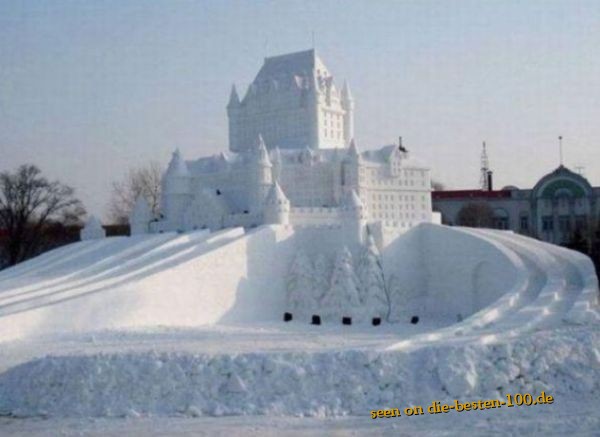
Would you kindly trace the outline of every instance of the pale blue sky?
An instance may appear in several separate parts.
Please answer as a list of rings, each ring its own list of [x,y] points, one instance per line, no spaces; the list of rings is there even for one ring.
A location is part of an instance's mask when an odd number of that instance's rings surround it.
[[[346,77],[356,98],[356,135],[360,148],[371,148],[394,141],[402,134],[407,148],[433,168],[434,176],[451,188],[477,187],[481,140],[487,140],[497,186],[512,184],[527,188],[558,164],[557,135],[564,135],[566,165],[583,165],[590,181],[600,186],[600,1],[235,1],[0,1],[0,170],[11,169],[24,162],[36,163],[45,173],[73,185],[91,212],[103,214],[112,182],[122,176],[128,167],[156,159],[166,164],[173,148],[179,147],[187,159],[224,150],[228,145],[225,107],[232,81],[244,90],[261,66],[263,57],[310,48],[314,30],[317,51],[340,83]]]

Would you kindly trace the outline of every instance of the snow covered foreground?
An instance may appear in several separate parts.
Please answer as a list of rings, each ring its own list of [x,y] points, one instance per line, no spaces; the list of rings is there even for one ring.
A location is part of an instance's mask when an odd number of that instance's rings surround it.
[[[82,242],[62,248],[0,274],[0,414],[21,417],[109,417],[262,415],[323,417],[353,415],[368,418],[369,410],[422,405],[426,408],[433,401],[497,399],[508,393],[550,393],[556,400],[553,405],[511,408],[517,418],[536,409],[562,414],[561,408],[587,405],[600,399],[600,336],[597,280],[590,261],[582,255],[509,233],[427,226],[419,226],[393,243],[382,253],[385,275],[397,277],[407,290],[409,314],[418,310],[421,322],[414,326],[404,320],[374,328],[366,323],[349,327],[331,323],[314,327],[299,319],[286,324],[280,321],[285,307],[285,272],[299,247],[308,252],[316,245],[288,229],[264,227],[246,235],[238,229],[216,233],[172,234]],[[507,417],[513,413],[492,410],[457,414],[475,421],[497,414]],[[587,423],[599,423],[597,410],[586,410]],[[422,290],[420,300],[412,290]]]

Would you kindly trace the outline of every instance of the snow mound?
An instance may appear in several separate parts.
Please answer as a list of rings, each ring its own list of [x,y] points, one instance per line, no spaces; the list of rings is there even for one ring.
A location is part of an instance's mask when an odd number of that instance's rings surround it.
[[[430,403],[434,400],[497,398],[504,394],[546,391],[553,396],[596,398],[600,395],[600,317],[598,311],[598,281],[591,261],[583,255],[508,232],[422,224],[403,234],[379,252],[372,248],[347,248],[326,237],[326,230],[297,230],[284,226],[265,226],[246,232],[240,228],[215,232],[170,233],[90,240],[65,246],[0,273],[0,405],[0,414],[69,416],[210,415],[215,416],[257,414],[326,416],[368,413],[372,409]],[[325,311],[321,327],[308,325],[308,317],[323,303],[359,317],[361,304],[370,307],[367,320],[346,327]],[[101,339],[106,331],[128,334],[146,332],[152,341],[140,347],[123,341],[107,346]],[[184,335],[166,340],[152,329],[189,329],[194,337],[212,329],[213,337],[190,346]],[[291,308],[306,313],[286,325],[281,316]],[[371,326],[369,316],[383,315],[381,326]],[[233,328],[245,332],[231,342]],[[261,350],[264,337],[269,346]]]
[[[318,352],[256,353],[211,355],[177,352],[118,353],[48,357],[18,365],[0,376],[0,413],[16,416],[111,416],[130,417],[132,411],[144,416],[151,415],[272,415],[318,416],[367,415],[372,409],[405,407],[411,405],[428,406],[434,399],[450,403],[454,400],[503,399],[506,393],[525,393],[538,394],[543,390],[558,400],[576,397],[589,402],[600,397],[600,332],[579,328],[546,331],[498,345],[472,344],[459,347],[426,347],[410,353],[360,350]]]

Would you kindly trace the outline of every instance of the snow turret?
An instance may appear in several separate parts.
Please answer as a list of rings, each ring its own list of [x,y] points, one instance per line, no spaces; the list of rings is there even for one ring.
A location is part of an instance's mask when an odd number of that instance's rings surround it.
[[[263,137],[259,134],[252,148],[248,153],[249,179],[247,182],[249,190],[248,201],[248,206],[249,210],[258,213],[260,212],[265,199],[273,182],[272,165]]]
[[[137,198],[129,218],[130,230],[131,235],[144,234],[149,233],[149,223],[153,218],[151,209],[145,197],[140,195]]]
[[[265,200],[264,217],[264,222],[267,224],[288,224],[289,222],[290,203],[277,181],[272,186]]]
[[[80,238],[82,241],[86,240],[101,239],[106,237],[106,233],[102,226],[100,221],[94,216],[92,215],[86,223],[84,227],[80,232]]]
[[[342,208],[342,218],[343,224],[346,229],[348,234],[348,238],[356,240],[361,244],[364,240],[364,231],[366,216],[365,208],[363,203],[355,190],[350,190],[346,195],[343,201]]]
[[[342,90],[341,95],[341,105],[345,112],[343,117],[344,135],[344,141],[347,142],[351,140],[354,136],[354,100],[348,84],[345,80]]]
[[[182,158],[178,148],[173,154],[171,160],[162,180],[162,210],[168,221],[176,228],[181,228],[182,216],[185,209],[192,199],[191,192],[191,176],[186,163]]]
[[[241,103],[236,89],[235,84],[233,84],[231,90],[229,101],[227,107],[228,111],[239,108]]]
[[[263,138],[261,134],[259,134],[255,143],[252,153],[253,161],[263,166],[270,167],[272,166],[266,146]]]

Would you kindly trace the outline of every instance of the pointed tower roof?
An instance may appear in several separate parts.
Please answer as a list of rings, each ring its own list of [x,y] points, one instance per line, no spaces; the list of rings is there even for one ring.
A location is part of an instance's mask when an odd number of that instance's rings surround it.
[[[182,158],[178,148],[173,152],[172,157],[167,169],[166,174],[168,176],[189,176],[189,170],[186,163]]]
[[[347,154],[350,158],[358,160],[361,156],[355,141],[353,137],[350,141],[350,142]]]
[[[80,236],[81,240],[89,240],[105,238],[106,234],[100,222],[96,217],[92,215],[88,220],[84,227],[80,231]]]
[[[231,90],[229,101],[227,107],[228,108],[237,107],[240,105],[240,101],[239,96],[237,92],[235,84],[233,84]]]
[[[349,86],[347,81],[345,79],[342,90],[341,95],[342,100],[349,101],[353,100],[353,97]]]
[[[290,202],[281,188],[278,182],[275,182],[271,187],[266,199],[265,203],[269,205],[275,205]]]
[[[259,134],[255,143],[253,154],[256,158],[256,162],[268,166],[272,166],[271,162],[269,158],[269,154],[267,150],[266,145],[263,138],[261,134]]]
[[[90,230],[94,230],[94,231],[98,230],[103,231],[102,225],[99,219],[97,218],[93,215],[91,215],[87,221],[85,225],[85,229]]]

